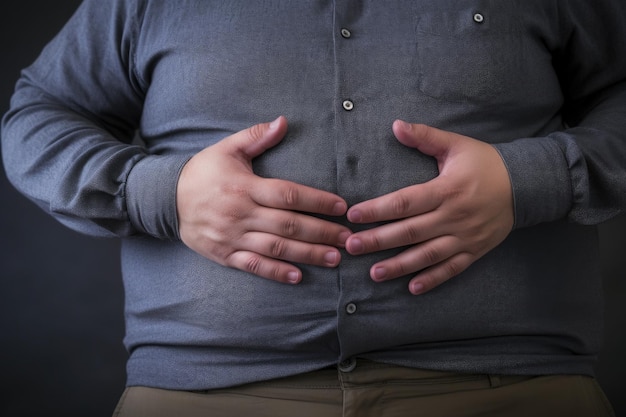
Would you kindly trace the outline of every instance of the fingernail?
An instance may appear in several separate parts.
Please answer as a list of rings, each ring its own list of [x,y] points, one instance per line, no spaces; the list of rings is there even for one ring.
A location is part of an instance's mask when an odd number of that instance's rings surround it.
[[[421,283],[411,283],[410,286],[410,292],[415,295],[420,295],[424,290],[424,285]]]
[[[373,276],[374,280],[378,281],[383,280],[387,277],[387,269],[383,267],[376,267],[373,272]]]
[[[330,251],[325,254],[324,259],[326,262],[328,264],[332,266],[336,265],[338,257],[338,253],[334,251]]]
[[[353,239],[349,241],[349,248],[350,253],[356,255],[360,254],[364,251],[364,247],[363,243],[360,239],[356,238]]]
[[[402,120],[397,120],[396,122],[399,128],[405,131],[410,131],[411,127],[412,126],[408,123]]]
[[[358,223],[362,221],[362,213],[357,209],[353,209],[355,210],[351,210],[348,214],[348,220],[354,223]]]
[[[343,202],[338,202],[334,205],[332,213],[334,215],[340,216],[344,214],[346,212],[347,208],[346,204]]]
[[[300,281],[300,277],[299,273],[295,271],[290,271],[287,276],[288,282],[292,284],[296,284]]]
[[[269,130],[275,130],[279,127],[280,123],[281,116],[275,119],[275,120],[271,122],[269,126]]]

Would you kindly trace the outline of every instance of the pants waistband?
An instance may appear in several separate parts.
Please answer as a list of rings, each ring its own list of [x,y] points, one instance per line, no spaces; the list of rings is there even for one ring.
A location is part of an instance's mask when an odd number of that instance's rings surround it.
[[[533,378],[533,376],[524,376],[477,374],[472,374],[436,371],[412,368],[375,362],[363,359],[356,359],[353,364],[342,363],[338,365],[307,373],[258,383],[248,384],[247,386],[263,385],[264,387],[289,388],[342,388],[347,389],[366,386],[387,385],[421,385],[432,389],[426,389],[430,395],[433,388],[447,386],[446,390],[452,385],[458,385],[464,389],[471,389],[494,388],[522,382]]]

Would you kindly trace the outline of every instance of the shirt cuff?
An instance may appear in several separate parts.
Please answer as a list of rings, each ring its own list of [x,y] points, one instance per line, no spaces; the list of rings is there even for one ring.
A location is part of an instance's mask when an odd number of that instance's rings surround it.
[[[179,240],[179,236],[176,200],[176,193],[179,176],[183,167],[190,157],[185,155],[171,155],[169,156],[147,156],[139,161],[129,173],[126,184],[125,193],[127,208],[130,221],[134,228],[143,233],[162,239]]]
[[[550,138],[534,138],[522,139],[507,143],[493,144],[503,159],[509,173],[513,192],[515,221],[514,228],[528,227],[544,222],[553,221],[567,217],[573,203],[571,177],[569,163],[559,142]]]

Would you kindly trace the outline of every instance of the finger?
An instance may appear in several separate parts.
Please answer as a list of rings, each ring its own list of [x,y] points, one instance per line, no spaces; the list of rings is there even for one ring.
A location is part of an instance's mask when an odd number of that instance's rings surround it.
[[[380,282],[397,278],[423,270],[434,265],[438,264],[460,252],[461,246],[461,242],[453,236],[448,235],[433,239],[420,245],[416,245],[404,251],[398,255],[373,265],[370,271],[371,278],[375,281]]]
[[[337,247],[344,247],[347,238],[351,235],[351,231],[347,228],[341,225],[307,215],[285,210],[280,210],[264,207],[259,207],[255,209],[251,218],[247,219],[245,225],[247,230],[254,231],[264,232],[283,237],[304,242],[331,245]]]
[[[260,155],[269,149],[275,146],[282,141],[287,131],[287,121],[284,116],[280,116],[272,122],[258,124],[236,133],[215,144],[220,147],[226,147],[229,153],[241,155],[245,160],[250,160]]]
[[[230,254],[226,260],[226,266],[241,270],[267,279],[289,284],[296,284],[302,281],[302,272],[296,267],[285,262],[269,258],[257,253],[245,251],[237,251]]]
[[[398,247],[420,243],[442,235],[448,233],[449,223],[441,221],[441,216],[436,210],[423,215],[387,224],[371,229],[353,234],[348,237],[345,244],[346,250],[353,255],[360,255]]]
[[[407,217],[420,215],[431,211],[440,206],[443,201],[444,197],[439,186],[439,180],[436,178],[429,182],[405,188],[377,198],[356,204],[349,209],[347,215],[349,221],[353,223],[369,223],[407,218]]]
[[[308,243],[284,238],[279,236],[258,232],[248,232],[243,236],[238,245],[248,251],[256,253],[272,259],[279,259],[285,261],[325,267],[336,267],[339,263],[341,259],[341,255],[338,249],[330,246]]]
[[[337,195],[321,190],[287,181],[278,179],[260,179],[250,191],[251,198],[258,204],[263,206],[288,210],[336,216],[340,216],[345,214],[347,210],[347,203]]]
[[[406,146],[418,149],[421,152],[434,157],[438,160],[442,160],[454,144],[457,135],[451,132],[444,131],[433,127],[422,124],[410,124],[400,120],[396,120],[393,125],[392,129],[397,139]]]
[[[461,273],[471,265],[473,261],[472,255],[466,252],[462,252],[455,255],[436,265],[425,270],[412,279],[409,284],[409,290],[412,294],[417,295],[423,294],[442,284]]]

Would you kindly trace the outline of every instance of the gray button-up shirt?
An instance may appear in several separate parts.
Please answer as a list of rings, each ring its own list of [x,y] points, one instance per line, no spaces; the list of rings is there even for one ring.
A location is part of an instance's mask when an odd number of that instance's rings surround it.
[[[10,180],[31,199],[68,226],[90,235],[123,237],[122,264],[125,285],[129,384],[178,389],[209,389],[310,371],[357,357],[429,369],[512,374],[591,373],[599,343],[602,311],[596,231],[592,226],[616,214],[626,206],[626,42],[623,0],[424,0],[208,1],[88,0],[20,80],[2,131],[3,158]],[[303,265],[304,280],[297,286],[282,285],[215,264],[185,247],[178,238],[175,192],[179,170],[193,154],[233,133],[282,114],[291,122],[286,140],[253,162],[260,176],[282,178],[337,193],[352,204],[437,177],[436,161],[397,142],[390,126],[398,118],[464,134],[495,145],[509,169],[515,200],[515,230],[504,242],[457,277],[419,298],[408,294],[407,277],[378,284],[369,279],[370,265],[398,251],[344,257],[336,270]],[[373,225],[348,226],[357,231]]]

